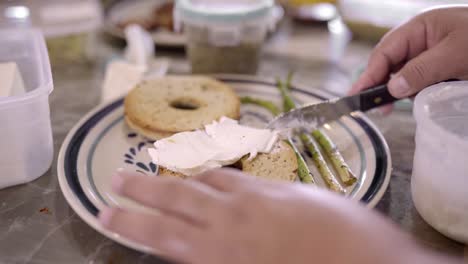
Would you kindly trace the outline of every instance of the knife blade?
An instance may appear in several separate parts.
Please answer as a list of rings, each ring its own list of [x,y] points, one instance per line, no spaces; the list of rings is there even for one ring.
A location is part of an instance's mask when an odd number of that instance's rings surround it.
[[[325,124],[336,120],[355,111],[365,111],[397,101],[398,99],[392,96],[389,92],[386,84],[365,90],[358,94],[340,98],[333,99],[319,103],[305,105],[282,114],[277,117],[270,122],[267,127],[269,129],[291,129],[301,127],[309,129],[315,129]]]

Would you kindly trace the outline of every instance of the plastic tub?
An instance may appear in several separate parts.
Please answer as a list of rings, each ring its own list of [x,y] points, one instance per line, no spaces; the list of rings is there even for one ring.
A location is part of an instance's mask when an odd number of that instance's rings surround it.
[[[416,142],[412,182],[412,194],[416,208],[422,217],[432,226],[444,235],[461,242],[468,243],[468,114],[468,82],[449,82],[435,85],[426,89],[417,96],[415,103],[414,114],[417,121]]]
[[[182,26],[187,38],[187,51],[193,73],[234,73],[253,74],[257,72],[263,44],[269,30],[272,30],[275,24],[275,17],[273,12],[274,5],[273,0],[178,0],[174,12],[176,29],[180,30]]]
[[[415,0],[411,1],[403,0],[382,0],[378,1],[372,0],[338,0],[338,9],[343,20],[356,37],[376,42],[382,38],[388,31],[413,17],[422,11],[435,5],[442,4],[446,4],[447,1],[441,0],[433,0],[429,1],[423,0]]]
[[[1,126],[0,133],[0,188],[6,187],[29,182],[43,175],[49,168],[53,159],[53,144],[48,96],[53,89],[53,83],[48,55],[44,39],[40,31],[32,29],[0,29],[0,62],[16,62],[25,84],[26,93],[21,95],[6,97],[0,97],[0,122]]]
[[[88,44],[93,41],[92,37],[96,30],[101,26],[103,18],[101,6],[99,0],[43,0],[39,1],[35,0],[25,0],[21,1],[0,1],[0,27],[33,27],[41,30],[46,39],[50,60],[54,64],[91,60],[95,58],[88,57]]]

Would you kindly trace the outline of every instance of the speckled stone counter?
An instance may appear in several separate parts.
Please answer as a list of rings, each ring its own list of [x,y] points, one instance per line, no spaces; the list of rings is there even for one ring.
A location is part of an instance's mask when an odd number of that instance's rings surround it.
[[[25,185],[0,190],[0,263],[166,263],[157,258],[139,253],[116,244],[93,230],[82,221],[67,204],[58,186],[55,158],[54,163],[49,171],[36,181]],[[325,89],[334,94],[342,94],[347,90],[358,68],[364,64],[373,45],[359,42],[347,42],[346,34],[341,36],[329,34],[324,26],[299,26],[286,22],[281,28],[279,33],[271,38],[261,65],[260,75],[269,76],[285,76],[290,69],[296,71],[296,81],[307,85],[312,89]],[[442,236],[425,223],[417,213],[412,203],[410,191],[410,182],[414,144],[415,123],[408,107],[399,107],[389,118],[373,117],[388,141],[392,154],[394,169],[389,189],[377,207],[378,211],[387,216],[422,243],[436,250],[459,256],[464,253],[464,246]],[[52,121],[54,137],[55,157],[67,133],[84,114],[99,103],[101,86],[105,59],[116,55],[121,50],[103,39],[100,35],[96,35],[86,49],[92,58],[91,62],[84,59],[60,58],[60,50],[54,50],[53,72],[55,89],[50,98]],[[177,50],[167,51],[158,48],[158,54],[172,59],[172,72],[187,72],[189,68],[182,52]]]

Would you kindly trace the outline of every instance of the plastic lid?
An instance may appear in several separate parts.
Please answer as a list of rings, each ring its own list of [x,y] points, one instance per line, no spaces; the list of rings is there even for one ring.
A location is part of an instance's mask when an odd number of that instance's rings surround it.
[[[428,132],[436,133],[438,137],[444,138],[450,143],[452,139],[461,144],[468,146],[468,81],[460,81],[458,82],[445,82],[434,85],[422,91],[416,98],[414,114],[419,125],[426,127]]]
[[[274,0],[178,0],[175,7],[176,16],[182,20],[187,21],[206,23],[214,22],[223,23],[240,23],[260,19],[271,16],[271,11],[274,5]]]
[[[0,98],[0,109],[11,106],[15,106],[21,103],[27,103],[34,100],[43,95],[51,93],[53,89],[53,83],[48,53],[43,35],[39,30],[34,28],[26,29],[10,28],[12,29],[0,29],[0,45],[3,49],[0,49],[0,62],[15,62],[18,66],[26,87],[26,93],[24,94]]]

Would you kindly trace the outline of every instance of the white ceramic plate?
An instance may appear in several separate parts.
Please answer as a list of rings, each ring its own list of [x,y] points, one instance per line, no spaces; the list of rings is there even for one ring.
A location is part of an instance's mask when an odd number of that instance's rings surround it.
[[[146,248],[106,230],[100,226],[96,217],[100,209],[107,205],[130,207],[141,210],[139,206],[114,194],[111,190],[111,177],[117,168],[123,168],[145,174],[149,177],[157,177],[158,166],[150,162],[146,149],[151,146],[151,142],[130,130],[126,125],[123,119],[123,98],[111,103],[100,106],[85,116],[69,133],[64,142],[60,151],[58,163],[58,175],[61,189],[66,199],[70,205],[83,220],[98,231],[120,243],[141,251],[147,252]],[[346,160],[359,179],[356,185],[349,188],[347,196],[351,199],[359,200],[371,207],[375,206],[387,189],[391,173],[391,160],[387,145],[383,137],[373,124],[361,113],[356,113],[351,116],[343,117],[340,121],[330,124],[324,129],[337,145]],[[280,104],[281,98],[276,88],[273,80],[234,75],[225,75],[216,77],[232,86],[239,95],[244,95],[271,100]],[[241,123],[262,127],[273,117],[265,110],[257,106],[249,105],[242,105],[241,110]],[[293,95],[299,103],[316,102],[325,99],[325,94],[318,91],[307,91],[296,86],[293,89]],[[308,160],[311,170],[315,176],[319,175],[312,163]],[[319,177],[315,177],[318,183],[323,187],[323,183]]]
[[[105,32],[115,37],[124,39],[125,35],[122,29],[117,26],[120,22],[134,18],[149,17],[155,8],[169,2],[173,2],[173,0],[141,0],[137,1],[131,0],[123,0],[121,1],[116,1],[116,3],[109,7],[106,13],[106,17],[104,27]],[[185,36],[181,34],[162,29],[158,29],[151,32],[154,42],[158,45],[170,47],[183,47],[186,41]],[[279,4],[275,7],[274,14],[275,18],[278,22],[284,17],[284,10]]]

